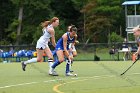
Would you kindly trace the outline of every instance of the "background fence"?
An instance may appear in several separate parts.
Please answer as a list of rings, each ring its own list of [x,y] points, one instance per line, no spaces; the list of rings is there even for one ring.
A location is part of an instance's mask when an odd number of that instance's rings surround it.
[[[126,60],[131,60],[131,54],[137,50],[137,44],[135,43],[114,43],[110,44],[104,43],[91,43],[89,44],[80,44],[76,45],[76,49],[77,49],[78,56],[74,58],[74,60],[81,61],[100,61],[98,60],[106,61],[106,60],[110,61],[114,61],[125,60],[122,58],[127,57]],[[0,62],[18,62],[23,61],[29,59],[33,57],[36,57],[36,52],[35,45],[23,45],[11,46],[0,45]],[[128,47],[130,51],[128,52],[118,52],[123,49],[121,48],[125,48]],[[47,59],[46,55],[44,55],[44,60],[42,61],[46,61]],[[52,46],[49,47],[53,50],[54,50]],[[113,50],[115,51],[110,51]]]

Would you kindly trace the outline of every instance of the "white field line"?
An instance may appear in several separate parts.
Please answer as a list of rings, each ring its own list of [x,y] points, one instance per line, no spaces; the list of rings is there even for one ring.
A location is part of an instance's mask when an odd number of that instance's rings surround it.
[[[31,82],[29,83],[24,83],[12,85],[8,85],[6,86],[0,87],[0,89],[6,88],[19,86],[26,85],[35,84],[40,82]]]
[[[23,86],[28,85],[40,83],[44,82],[45,83],[52,82],[56,82],[60,80],[70,80],[68,79],[52,79],[54,80],[50,80],[39,82],[30,82],[17,84],[10,85],[2,86],[0,88],[1,89],[13,87]],[[100,76],[85,77],[75,77],[69,78],[73,80],[74,79],[85,79],[88,78],[86,79],[90,78],[88,79],[92,78],[95,79],[99,79],[107,77],[115,77],[115,75],[102,75]],[[135,75],[133,74],[138,75],[140,74],[140,73],[133,73],[130,75]]]

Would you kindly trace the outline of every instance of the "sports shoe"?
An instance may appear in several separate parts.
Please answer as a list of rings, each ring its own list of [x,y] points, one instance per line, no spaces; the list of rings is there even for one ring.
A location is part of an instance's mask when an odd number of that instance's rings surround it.
[[[54,76],[58,76],[57,72],[53,70],[55,69],[51,68],[49,70],[49,75]]]
[[[53,71],[52,76],[59,76],[56,71]]]
[[[70,70],[71,73],[75,71],[71,70]]]
[[[23,61],[21,64],[22,66],[22,70],[25,71],[26,65],[26,63],[25,65]]]
[[[65,74],[67,75],[65,76],[75,76],[71,73],[69,72]]]

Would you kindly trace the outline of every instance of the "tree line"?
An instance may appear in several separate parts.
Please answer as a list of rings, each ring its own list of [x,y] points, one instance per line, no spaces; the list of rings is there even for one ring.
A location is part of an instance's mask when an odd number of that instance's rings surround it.
[[[56,30],[56,42],[67,30],[67,26],[73,24],[77,26],[78,30],[78,40],[83,43],[107,43],[111,42],[111,38],[116,37],[115,41],[122,41],[126,34],[125,29],[125,19],[124,8],[121,4],[126,0],[1,0],[0,7],[0,44],[3,45],[7,45],[11,44],[15,45],[24,44],[36,44],[37,39],[38,40],[42,33],[41,22],[48,20],[55,16],[59,18],[60,20],[60,25]]]

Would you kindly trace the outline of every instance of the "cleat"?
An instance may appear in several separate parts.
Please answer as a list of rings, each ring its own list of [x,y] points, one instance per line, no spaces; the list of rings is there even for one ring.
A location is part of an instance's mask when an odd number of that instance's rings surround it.
[[[25,65],[23,61],[21,64],[22,66],[22,70],[25,71],[26,65],[26,63]]]
[[[75,71],[71,70],[70,70],[71,73]]]
[[[69,72],[65,74],[67,75],[65,76],[73,76],[75,75]]]
[[[49,72],[49,75],[54,76],[58,76],[58,75],[54,70],[54,72],[50,74]]]
[[[55,69],[51,68],[49,70],[49,75],[54,76],[58,76],[57,72],[53,70]]]

